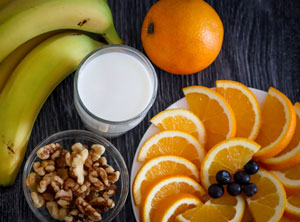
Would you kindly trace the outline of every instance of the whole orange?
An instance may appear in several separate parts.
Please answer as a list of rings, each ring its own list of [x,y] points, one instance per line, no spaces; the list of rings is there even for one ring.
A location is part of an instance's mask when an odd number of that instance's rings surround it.
[[[153,63],[165,71],[176,74],[191,74],[202,70],[210,65],[216,58],[221,50],[224,32],[222,22],[215,10],[209,4],[202,0],[160,0],[151,7],[146,16],[143,23],[141,33],[141,37],[144,49],[147,55]]]

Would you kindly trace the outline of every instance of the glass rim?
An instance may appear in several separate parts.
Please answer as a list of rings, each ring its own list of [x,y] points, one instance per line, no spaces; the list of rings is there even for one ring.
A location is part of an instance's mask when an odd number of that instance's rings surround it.
[[[86,56],[81,62],[78,67],[78,68],[75,73],[74,84],[74,94],[76,97],[75,99],[77,100],[80,106],[89,116],[98,121],[104,123],[112,125],[119,125],[132,122],[133,121],[143,116],[147,113],[154,103],[157,95],[158,83],[157,75],[155,70],[152,64],[149,60],[143,53],[136,49],[126,45],[114,44],[112,45],[107,45],[93,51]],[[149,74],[153,76],[153,84],[152,95],[150,100],[146,107],[138,114],[135,116],[129,119],[120,121],[113,121],[104,119],[97,116],[90,111],[89,110],[84,104],[81,99],[79,95],[78,88],[78,80],[80,71],[85,64],[93,55],[102,51],[104,51],[109,50],[106,52],[101,53],[103,54],[118,51],[116,52],[121,52],[116,50],[121,49],[126,52],[130,52],[131,54],[127,53],[125,54],[133,56],[131,55],[133,54],[146,68],[150,69],[150,70]]]
[[[31,203],[31,199],[30,194],[26,185],[27,176],[28,176],[31,170],[30,165],[32,164],[32,160],[34,159],[37,152],[40,147],[52,141],[54,138],[59,137],[63,138],[64,137],[68,137],[69,135],[78,134],[82,136],[86,136],[102,142],[105,146],[110,148],[118,157],[118,161],[120,161],[120,178],[124,179],[122,183],[121,188],[126,193],[120,194],[121,200],[120,198],[120,203],[116,206],[114,214],[109,217],[107,221],[112,221],[120,212],[124,206],[128,196],[129,190],[129,174],[127,166],[123,157],[117,148],[109,141],[105,138],[93,132],[85,130],[77,129],[68,130],[60,131],[56,133],[52,134],[44,139],[38,144],[34,148],[29,155],[25,163],[22,175],[22,186],[24,195],[27,203],[34,214],[39,220],[46,222],[45,217],[40,213],[38,208],[37,208]]]

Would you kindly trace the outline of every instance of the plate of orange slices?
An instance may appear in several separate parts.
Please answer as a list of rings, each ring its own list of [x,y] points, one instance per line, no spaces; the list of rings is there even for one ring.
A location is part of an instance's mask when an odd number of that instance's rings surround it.
[[[183,88],[184,97],[153,117],[150,126],[141,140],[134,158],[131,173],[131,200],[135,216],[137,221],[146,222],[180,221],[189,222],[229,221],[258,222],[291,220],[300,218],[300,195],[299,197],[300,183],[295,180],[300,179],[300,157],[300,102],[293,105],[284,94],[272,87],[267,92],[247,87],[239,82],[227,80],[217,80],[215,88],[211,89],[203,86],[192,86]],[[256,193],[249,196],[246,192],[236,196],[231,196],[225,185],[221,196],[213,199],[208,191],[211,185],[217,184],[216,174],[223,169],[233,175],[242,169],[251,160],[258,162],[260,167],[258,172],[250,177],[250,183],[254,183],[257,188]],[[289,170],[299,176],[291,176]]]

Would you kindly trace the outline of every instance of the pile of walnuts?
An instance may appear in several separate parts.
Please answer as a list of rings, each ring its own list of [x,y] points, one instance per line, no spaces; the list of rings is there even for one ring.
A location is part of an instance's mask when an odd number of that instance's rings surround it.
[[[42,147],[38,150],[37,155],[42,161],[33,163],[33,171],[29,175],[26,182],[27,187],[31,189],[31,197],[36,208],[45,206],[48,210],[51,216],[56,220],[69,222],[78,221],[88,222],[91,221],[97,221],[102,220],[101,213],[105,212],[114,207],[115,203],[111,198],[115,193],[117,188],[115,184],[118,180],[120,175],[119,171],[115,171],[107,162],[106,158],[102,156],[106,149],[102,145],[96,144],[92,145],[90,152],[87,146],[80,143],[75,143],[72,147],[72,152],[62,149],[61,145],[57,143],[47,145]]]

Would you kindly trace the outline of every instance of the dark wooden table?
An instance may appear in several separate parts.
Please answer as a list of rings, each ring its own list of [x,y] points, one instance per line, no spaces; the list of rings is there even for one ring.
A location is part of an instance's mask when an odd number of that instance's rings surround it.
[[[130,172],[135,152],[141,138],[150,124],[149,119],[154,115],[182,97],[181,87],[199,84],[210,87],[214,86],[215,79],[228,79],[240,81],[250,87],[267,90],[269,86],[273,86],[285,93],[293,102],[300,101],[300,0],[294,0],[208,0],[209,4],[213,6],[220,16],[223,22],[225,32],[222,50],[215,62],[208,68],[196,74],[185,76],[172,75],[156,68],[159,82],[157,100],[142,123],[124,135],[110,141],[121,151]],[[73,102],[73,74],[59,85],[49,98],[42,109],[34,126],[25,159],[26,159],[35,145],[48,136],[56,132],[69,129],[80,129],[84,128],[75,110]],[[110,0],[109,3],[112,10],[116,27],[121,37],[125,40],[126,44],[143,51],[140,36],[140,30],[144,16],[155,0]],[[25,200],[21,184],[21,174],[24,166],[24,162],[13,188],[0,188],[0,222],[13,222],[38,221],[32,213]],[[126,205],[114,221],[118,222],[129,221],[135,221],[129,196]]]

